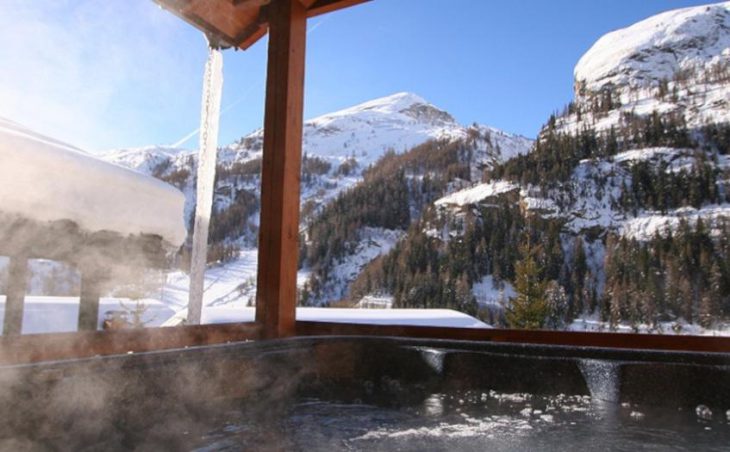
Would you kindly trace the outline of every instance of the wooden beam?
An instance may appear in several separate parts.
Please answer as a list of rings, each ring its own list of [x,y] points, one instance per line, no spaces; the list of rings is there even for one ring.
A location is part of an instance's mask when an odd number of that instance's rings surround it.
[[[80,302],[78,318],[78,331],[96,331],[98,328],[99,304],[101,293],[101,279],[97,273],[93,271],[82,271],[81,280]]]
[[[269,6],[269,27],[270,31],[268,57],[261,190],[261,212],[258,257],[256,320],[262,324],[264,338],[289,336],[295,334],[296,281],[298,258],[301,150],[302,142],[305,51],[306,29],[306,10],[298,0],[273,0]]]
[[[131,352],[139,352],[209,345],[260,339],[260,326],[254,323],[237,323],[235,324],[223,324],[134,329],[107,331],[94,331],[70,333],[34,334],[13,337],[0,337],[0,365],[19,364],[55,360],[82,358],[103,355],[125,354]]]
[[[708,352],[730,353],[730,337],[688,336],[649,334],[556,331],[546,330],[484,329],[422,326],[359,324],[305,321],[298,321],[296,327],[298,336],[338,335],[381,336],[482,341],[590,347]]]
[[[242,50],[246,50],[266,34],[267,28],[266,24],[257,22],[248,26],[234,38],[233,42],[236,47]]]
[[[27,287],[28,273],[28,261],[26,257],[12,256],[9,263],[5,306],[3,335],[8,336],[16,336],[21,334],[22,330],[24,306],[24,300]]]
[[[307,17],[313,17],[335,11],[341,9],[346,8],[370,1],[371,0],[316,0],[309,8],[307,12]]]

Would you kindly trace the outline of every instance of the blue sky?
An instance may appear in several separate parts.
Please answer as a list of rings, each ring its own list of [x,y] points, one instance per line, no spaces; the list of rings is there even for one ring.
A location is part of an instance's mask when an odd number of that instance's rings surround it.
[[[304,116],[308,118],[400,91],[413,91],[466,124],[476,122],[533,137],[551,112],[558,110],[572,98],[572,69],[580,57],[601,35],[665,10],[708,3],[688,0],[448,0],[375,0],[367,4],[310,20],[309,28]],[[198,127],[205,44],[200,32],[146,0],[1,0],[0,13],[0,115],[91,151],[115,148],[175,143]],[[244,52],[225,51],[224,59],[225,76],[220,144],[228,144],[262,124],[266,50],[266,39]],[[197,136],[183,144],[189,148],[197,147]]]

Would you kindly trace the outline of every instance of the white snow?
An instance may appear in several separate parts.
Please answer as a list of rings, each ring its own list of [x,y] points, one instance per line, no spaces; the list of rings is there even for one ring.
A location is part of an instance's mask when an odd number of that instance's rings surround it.
[[[356,244],[353,252],[338,260],[331,269],[330,276],[322,289],[323,295],[321,299],[329,301],[338,300],[345,296],[349,284],[354,281],[363,268],[370,262],[381,255],[387,254],[404,235],[404,231],[379,228],[363,227],[358,232],[360,240]]]
[[[223,265],[209,267],[205,272],[203,300],[203,307],[231,304],[238,306],[244,306],[255,303],[255,297],[257,266],[257,249],[246,249],[241,251],[238,258]],[[186,307],[188,302],[188,294],[190,283],[189,275],[181,271],[169,273],[161,298],[162,302],[178,310]]]
[[[703,67],[721,60],[730,58],[730,1],[716,4],[679,9],[656,15],[627,27],[604,35],[581,58],[575,68],[574,75],[576,80],[585,81],[588,89],[595,91],[608,84],[616,86],[654,82],[664,79],[671,79],[680,68]]]
[[[392,296],[385,296],[367,295],[357,302],[355,307],[361,309],[392,309],[393,301],[394,301]]]
[[[490,328],[488,325],[466,314],[457,311],[446,309],[374,309],[298,307],[296,316],[299,321],[316,321],[342,323],[393,325],[433,326],[471,328]],[[255,318],[255,307],[239,307],[217,306],[203,308],[202,323],[208,324],[239,322],[252,322]],[[183,309],[162,326],[172,326],[181,324],[185,314]]]
[[[519,186],[509,182],[500,180],[500,181],[479,184],[473,187],[458,191],[441,198],[433,203],[437,206],[463,206],[476,204],[486,199],[507,193],[519,189]]]
[[[538,212],[541,216],[546,218],[554,216],[559,213],[559,208],[553,200],[549,198],[543,197],[526,196],[521,199],[522,204],[527,211]]]
[[[491,305],[500,307],[504,304],[509,304],[510,300],[516,297],[516,292],[512,285],[507,281],[501,281],[502,287],[498,288],[496,283],[491,275],[486,275],[479,281],[475,281],[472,287],[472,292],[478,304],[487,306]]]
[[[641,161],[647,161],[657,159],[661,159],[665,161],[671,161],[676,157],[685,153],[690,153],[694,152],[690,149],[683,149],[663,147],[648,147],[650,148],[635,149],[622,152],[615,155],[612,160],[616,163],[629,163]]]
[[[77,331],[78,321],[79,301],[78,297],[63,297],[25,296],[22,334],[50,333],[61,332],[72,332]],[[142,317],[142,321],[146,327],[153,327],[160,326],[174,314],[174,310],[157,300],[151,299],[143,299],[139,302],[147,308]],[[122,298],[102,298],[100,302],[98,324],[101,325],[105,313],[111,310],[124,311],[125,306],[129,309],[135,309],[135,301]],[[5,295],[0,295],[0,326],[4,318]]]
[[[307,155],[321,157],[331,161],[335,167],[346,160],[352,158],[356,159],[361,170],[373,163],[390,149],[400,153],[431,139],[454,139],[466,136],[466,128],[460,125],[447,113],[430,104],[422,98],[412,93],[403,92],[372,100],[338,111],[304,121],[303,138],[303,150]],[[240,143],[233,144],[222,149],[219,156],[219,161],[243,161],[261,156],[263,137],[263,130],[259,129],[244,137]]]
[[[654,334],[679,335],[708,336],[730,336],[730,324],[725,323],[721,323],[711,328],[704,328],[697,324],[690,324],[681,319],[675,321],[659,322],[656,328],[652,328],[649,324],[640,324],[633,326],[626,323],[617,324],[613,330],[609,323],[600,320],[594,315],[589,316],[584,316],[573,321],[566,329],[572,331],[631,333]]]
[[[323,159],[332,165],[330,172],[313,178],[309,183],[302,183],[301,192],[302,203],[309,201],[322,206],[362,180],[362,171],[381,157],[389,150],[400,152],[406,151],[431,139],[459,139],[469,136],[469,128],[460,125],[448,114],[413,93],[397,93],[305,121],[303,133],[303,151],[307,156]],[[106,151],[103,158],[114,163],[150,174],[166,162],[173,169],[191,168],[197,158],[194,151],[158,146],[144,148]],[[533,140],[486,126],[478,126],[479,134],[490,137],[488,142],[480,139],[474,152],[473,175],[479,177],[483,168],[529,151]],[[262,155],[263,132],[260,128],[236,142],[218,150],[218,163],[224,166],[259,159]],[[234,182],[231,189],[244,189],[257,193],[259,189],[258,179]],[[350,175],[337,174],[337,169],[348,160],[356,162],[357,166]],[[195,202],[195,194],[187,187],[186,219],[188,218]],[[226,204],[225,196],[216,196],[216,208]]]
[[[636,217],[628,219],[620,226],[619,233],[627,237],[639,240],[647,240],[652,238],[656,234],[665,235],[669,230],[676,231],[681,221],[686,221],[690,226],[694,226],[700,217],[705,224],[705,226],[711,229],[718,224],[719,220],[730,221],[730,203],[724,203],[719,205],[708,205],[698,209],[691,207],[684,207],[671,211],[666,214],[661,214],[657,212],[643,212]]]
[[[17,215],[42,222],[61,220],[71,220],[87,231],[114,231],[123,235],[150,234],[162,236],[170,245],[177,247],[185,240],[186,232],[183,215],[184,197],[177,189],[158,180],[97,159],[76,148],[33,132],[13,122],[0,118],[0,181],[0,204],[4,213]]]
[[[195,151],[167,146],[148,146],[144,147],[110,150],[101,153],[101,158],[106,161],[129,168],[144,174],[152,174],[158,166],[166,161],[182,156],[192,155]]]

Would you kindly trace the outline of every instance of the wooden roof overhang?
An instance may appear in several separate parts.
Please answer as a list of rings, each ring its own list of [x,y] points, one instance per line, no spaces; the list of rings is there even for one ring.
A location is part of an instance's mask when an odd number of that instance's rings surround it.
[[[226,48],[247,49],[267,33],[270,19],[269,6],[272,0],[154,0],[158,5],[183,19],[205,33],[211,44],[216,47]],[[368,1],[370,0],[298,0],[306,9],[306,14],[308,18],[335,11]]]

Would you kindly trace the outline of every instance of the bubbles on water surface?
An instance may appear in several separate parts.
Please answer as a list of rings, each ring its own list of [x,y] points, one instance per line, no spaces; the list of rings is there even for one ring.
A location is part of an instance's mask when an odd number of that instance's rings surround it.
[[[291,406],[274,425],[258,421],[255,413],[247,413],[244,409],[232,413],[220,428],[202,438],[199,450],[254,450],[275,448],[285,450],[446,450],[529,450],[560,451],[569,449],[635,450],[650,447],[684,450],[723,450],[730,441],[730,425],[723,422],[697,424],[695,412],[675,408],[662,410],[628,403],[611,405],[614,409],[609,413],[590,396],[563,394],[544,396],[525,393],[506,393],[493,391],[465,391],[425,395],[419,404],[398,408],[389,408],[359,403],[341,403],[316,399],[303,399]]]
[[[701,404],[696,407],[695,411],[698,418],[704,420],[712,420],[712,418],[713,414],[711,409],[705,405]]]

